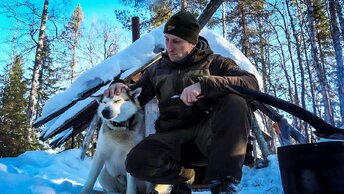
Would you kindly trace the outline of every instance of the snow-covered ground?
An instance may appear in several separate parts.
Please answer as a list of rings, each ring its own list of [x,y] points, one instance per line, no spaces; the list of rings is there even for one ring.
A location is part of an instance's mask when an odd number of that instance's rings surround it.
[[[76,149],[72,150],[68,150],[58,154],[53,154],[41,151],[29,151],[15,158],[0,158],[0,194],[72,194],[79,193],[84,183],[91,165],[91,159],[80,160],[80,150]],[[42,117],[37,120],[42,119],[77,99],[87,90],[101,83],[111,80],[122,71],[126,71],[122,75],[133,71],[158,55],[158,54],[152,51],[156,48],[164,48],[163,25],[143,36],[134,43],[114,56],[106,60],[89,70],[80,75],[66,91],[57,94],[53,97],[45,104]],[[276,155],[269,156],[270,164],[265,168],[259,169],[244,167],[243,171],[244,176],[239,186],[239,194],[278,194],[283,193],[278,163]],[[262,88],[262,79],[258,72],[248,59],[233,45],[211,30],[203,29],[201,33],[209,42],[211,47],[215,53],[231,58],[242,68],[256,76]],[[58,117],[45,124],[44,136],[50,134],[93,100],[88,98],[77,103]],[[66,136],[71,132],[71,128],[58,135]],[[102,189],[98,183],[94,187],[99,190]],[[105,87],[96,92],[100,94]]]
[[[72,150],[68,150],[58,154],[52,154],[42,151],[29,151],[15,158],[0,158],[0,194],[76,194],[80,192],[84,183],[91,165],[91,158],[86,157],[85,160],[81,160],[80,157],[81,152],[78,148]],[[270,164],[268,167],[259,169],[244,167],[244,175],[239,187],[239,194],[282,194],[283,192],[277,159],[276,155],[269,156]],[[94,185],[96,190],[102,190],[98,182]],[[205,194],[211,192],[193,192],[200,194]]]
[[[51,154],[47,152],[39,151],[29,151],[15,158],[4,158],[0,159],[0,194],[56,194],[79,193],[85,181],[91,163],[91,159],[79,160],[80,150],[68,150],[58,154]],[[114,56],[108,59],[89,70],[81,74],[67,90],[54,96],[45,104],[42,117],[39,120],[73,101],[82,95],[84,91],[95,86],[100,83],[110,80],[122,71],[131,72],[158,55],[157,53],[153,52],[154,48],[164,48],[164,36],[162,31],[163,25],[143,36],[137,41]],[[269,167],[262,169],[250,169],[245,167],[244,172],[244,176],[239,188],[241,194],[268,193],[274,194],[283,193],[281,183],[276,156],[270,156],[271,163]],[[234,46],[228,42],[219,35],[208,29],[203,29],[201,35],[207,38],[214,52],[232,58],[240,66],[244,69],[254,74],[258,78],[261,87],[262,80],[257,71],[247,58]],[[50,122],[46,123],[44,133],[46,135],[50,133],[60,126],[63,122],[74,115],[93,100],[88,98],[81,101]],[[72,130],[68,129],[59,135],[67,135]],[[101,186],[97,183],[94,188],[101,190]],[[96,93],[101,93],[103,88]]]

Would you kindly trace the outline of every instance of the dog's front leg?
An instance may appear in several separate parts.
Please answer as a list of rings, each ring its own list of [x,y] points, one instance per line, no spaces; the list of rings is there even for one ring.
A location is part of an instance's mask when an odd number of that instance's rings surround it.
[[[137,188],[136,179],[127,172],[127,187],[126,194],[136,194],[137,192]]]
[[[82,188],[81,194],[88,194],[92,192],[93,188],[94,185],[98,177],[100,172],[104,165],[105,159],[103,155],[99,153],[100,149],[99,151],[98,149],[98,154],[96,150],[96,152],[93,158],[93,159],[90,171],[88,175],[87,180],[84,185],[83,190]]]

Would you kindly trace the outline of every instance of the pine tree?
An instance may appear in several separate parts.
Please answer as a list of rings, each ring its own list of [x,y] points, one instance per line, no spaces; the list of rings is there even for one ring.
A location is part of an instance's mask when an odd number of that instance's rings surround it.
[[[311,50],[313,66],[314,66],[318,81],[319,86],[319,92],[322,96],[321,100],[323,103],[324,117],[326,121],[332,124],[334,123],[332,101],[330,94],[330,87],[327,76],[329,69],[328,63],[329,51],[331,41],[330,32],[330,27],[328,18],[326,14],[324,1],[320,0],[316,0],[312,1],[311,0],[307,0],[308,14],[309,15],[308,20],[310,39]]]
[[[231,42],[235,42],[237,47],[242,51],[244,55],[250,59],[253,63],[261,72],[263,78],[264,86],[264,91],[268,93],[268,80],[269,72],[267,69],[268,63],[268,59],[266,55],[266,51],[268,50],[269,42],[268,37],[270,36],[271,32],[266,21],[268,21],[271,14],[270,12],[266,10],[266,2],[261,0],[257,1],[249,0],[244,0],[240,1],[236,0],[229,0],[227,3],[228,11],[227,15],[228,25],[228,32],[227,37]]]
[[[46,37],[44,41],[44,46],[42,54],[43,54],[43,64],[42,64],[38,80],[37,99],[36,114],[36,119],[41,116],[42,108],[45,103],[52,95],[56,93],[59,88],[56,86],[58,82],[61,82],[62,80],[59,75],[61,68],[55,67],[50,52],[50,45],[48,37]]]
[[[153,27],[157,27],[161,25],[161,24],[169,19],[172,15],[173,5],[168,2],[170,1],[165,0],[161,0],[160,3],[156,3],[152,5],[151,6],[151,14],[152,20],[151,18],[151,23]]]
[[[343,15],[341,7],[342,7],[341,3],[337,2],[333,0],[329,0],[330,24],[331,22],[331,34],[333,45],[333,47],[335,51],[336,67],[337,81],[337,87],[339,100],[340,118],[340,124],[344,126],[344,78],[343,80],[344,72],[343,51],[341,41],[341,34],[343,40],[344,36],[344,29],[341,29],[341,33],[340,30],[339,26],[344,27],[344,22]],[[339,21],[338,23],[337,21],[337,16]]]
[[[63,34],[68,45],[71,51],[71,63],[70,61],[71,70],[70,79],[72,83],[75,78],[76,74],[75,72],[76,62],[76,49],[79,43],[79,38],[81,34],[81,25],[84,18],[84,15],[81,7],[79,3],[78,5],[72,14],[71,18],[66,27],[65,26],[66,30],[63,33]]]
[[[29,134],[25,127],[27,103],[25,94],[27,90],[27,84],[24,78],[23,73],[22,61],[20,57],[16,56],[14,61],[9,72],[9,76],[8,80],[5,85],[3,93],[2,106],[2,115],[0,135],[1,135],[0,148],[0,156],[3,157],[16,156],[26,151],[30,146],[30,142],[27,142]]]

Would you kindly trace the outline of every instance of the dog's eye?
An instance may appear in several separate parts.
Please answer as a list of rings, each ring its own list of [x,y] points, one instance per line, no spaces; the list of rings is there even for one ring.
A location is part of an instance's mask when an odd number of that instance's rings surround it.
[[[119,99],[117,100],[115,100],[114,103],[117,103],[123,100]]]

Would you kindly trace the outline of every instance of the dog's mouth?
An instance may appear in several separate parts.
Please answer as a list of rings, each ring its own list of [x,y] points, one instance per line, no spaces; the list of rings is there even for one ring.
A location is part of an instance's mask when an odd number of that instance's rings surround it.
[[[116,114],[116,113],[111,111],[110,109],[106,108],[105,109],[101,111],[102,116],[105,121],[111,125],[117,127],[124,127],[129,128],[129,125],[133,122],[135,115],[136,114],[130,115],[126,115]]]
[[[109,120],[109,123],[114,126],[117,127],[124,127],[129,128],[129,127],[133,122],[135,118],[135,114],[131,116],[128,120],[119,122],[113,120]]]

